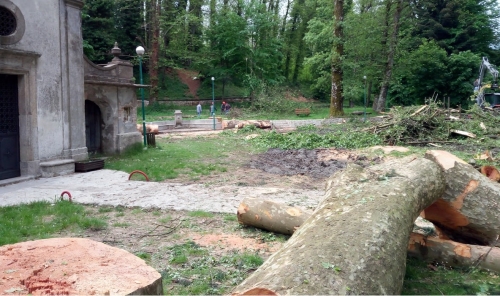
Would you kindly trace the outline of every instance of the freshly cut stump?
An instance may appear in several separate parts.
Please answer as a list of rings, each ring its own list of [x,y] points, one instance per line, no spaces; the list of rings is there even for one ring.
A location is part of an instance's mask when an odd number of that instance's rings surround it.
[[[233,294],[250,294],[256,291],[269,291],[280,295],[315,294],[399,294],[402,288],[405,270],[408,243],[415,219],[422,210],[442,196],[445,188],[444,178],[439,166],[429,160],[421,158],[407,157],[364,169],[352,163],[343,171],[335,174],[328,180],[325,198],[318,206],[315,211],[293,235],[278,252],[274,253],[263,265],[233,290]]]
[[[421,216],[436,225],[444,235],[454,241],[478,245],[489,245],[498,243],[497,239],[500,234],[500,213],[499,209],[500,203],[500,184],[483,175],[473,167],[449,152],[436,150],[431,150],[426,153],[425,157],[435,162],[442,168],[446,181],[446,190],[443,196],[422,212]]]
[[[287,234],[293,234],[303,223],[306,219],[310,217],[311,213],[302,211],[301,209],[294,207],[290,207],[286,205],[277,203],[271,201],[253,198],[244,198],[240,204],[237,211],[237,217],[240,224],[248,225],[278,233]]]
[[[0,294],[65,295],[109,295],[142,294],[157,295],[162,294],[162,287],[161,276],[156,270],[149,266],[140,258],[124,250],[106,245],[102,243],[82,238],[55,238],[0,246]]]

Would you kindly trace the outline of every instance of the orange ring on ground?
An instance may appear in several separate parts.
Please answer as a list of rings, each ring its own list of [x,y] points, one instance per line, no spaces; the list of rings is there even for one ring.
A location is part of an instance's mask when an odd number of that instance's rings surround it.
[[[149,179],[147,175],[143,172],[139,170],[136,170],[132,171],[129,175],[128,181],[129,179],[130,181],[131,176],[136,173],[142,174],[146,179],[146,182],[147,180],[149,183]]]

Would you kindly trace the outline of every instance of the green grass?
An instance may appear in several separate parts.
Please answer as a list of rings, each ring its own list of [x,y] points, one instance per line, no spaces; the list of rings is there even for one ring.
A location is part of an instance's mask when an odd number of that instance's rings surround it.
[[[192,211],[188,213],[188,216],[193,217],[199,217],[210,218],[214,217],[214,214],[209,212],[198,210],[196,211]]]
[[[59,201],[53,204],[46,201],[33,202],[33,203],[14,206],[0,207],[0,217],[2,217],[0,221],[0,245],[11,244],[23,241],[38,239],[49,238],[54,234],[68,229],[72,230],[79,229],[102,230],[106,227],[106,222],[100,219],[89,217],[85,212],[83,206],[72,203],[68,201]]]
[[[236,252],[223,256],[211,256],[207,250],[191,241],[182,244],[176,245],[165,250],[171,259],[171,264],[167,266],[161,273],[163,277],[164,288],[169,294],[180,295],[192,295],[223,294],[229,292],[231,288],[238,284],[247,276],[250,271],[254,270],[262,264],[263,260],[259,255],[245,252]]]
[[[144,151],[140,143],[137,144],[123,154],[111,157],[106,160],[106,168],[118,170],[129,173],[135,170],[140,170],[146,173],[151,181],[162,181],[168,179],[172,179],[182,176],[188,176],[191,180],[214,173],[227,171],[227,166],[223,159],[227,153],[231,153],[234,151],[241,151],[241,153],[250,153],[257,149],[253,147],[249,147],[248,143],[241,137],[229,137],[207,138],[194,138],[181,141],[170,141],[167,139],[157,139],[156,144],[156,148],[151,147]],[[138,173],[132,177],[142,178]]]
[[[436,272],[427,267],[428,264],[418,259],[407,259],[407,265],[402,294],[407,295],[498,295],[500,292],[500,277],[494,273],[472,269],[447,269],[441,266],[437,267]]]

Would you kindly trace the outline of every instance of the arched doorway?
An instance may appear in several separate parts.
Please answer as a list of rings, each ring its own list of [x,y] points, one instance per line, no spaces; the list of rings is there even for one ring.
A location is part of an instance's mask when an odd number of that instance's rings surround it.
[[[20,176],[20,157],[19,114],[18,91],[18,76],[14,75],[10,75],[0,74],[0,180],[17,177]]]
[[[101,142],[101,130],[102,120],[101,111],[97,104],[89,100],[85,100],[85,116],[86,138],[86,143],[87,149],[89,153],[98,153],[102,152]]]

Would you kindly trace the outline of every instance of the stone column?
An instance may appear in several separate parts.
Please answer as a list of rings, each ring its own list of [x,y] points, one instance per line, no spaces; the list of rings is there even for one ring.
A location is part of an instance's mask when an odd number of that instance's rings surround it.
[[[63,20],[65,29],[61,37],[61,44],[62,54],[66,57],[63,63],[62,72],[63,76],[63,94],[64,130],[64,156],[76,160],[82,160],[87,158],[87,154],[85,130],[84,79],[83,56],[83,44],[81,30],[81,9],[83,6],[83,0],[64,0],[64,7],[61,12],[61,19]]]

